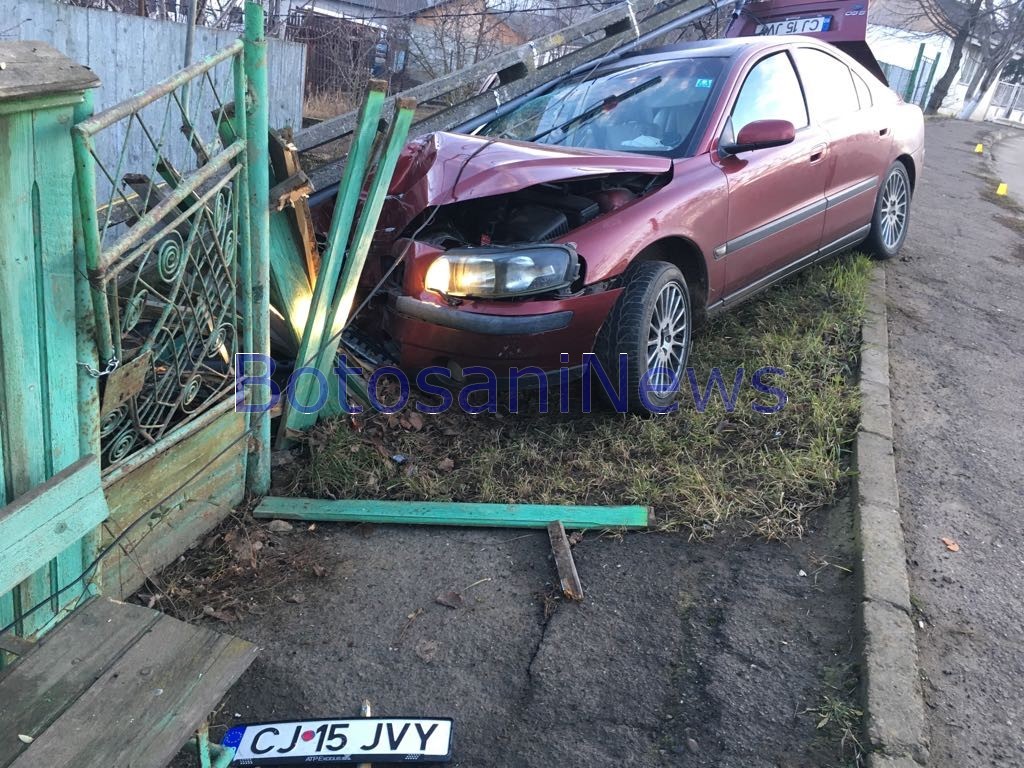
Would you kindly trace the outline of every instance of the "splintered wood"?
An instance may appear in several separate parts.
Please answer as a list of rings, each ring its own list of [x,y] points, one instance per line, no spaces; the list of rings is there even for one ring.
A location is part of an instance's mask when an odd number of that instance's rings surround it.
[[[553,521],[547,526],[551,547],[553,552],[563,594],[566,598],[577,601],[582,601],[584,597],[582,586],[579,578],[563,523],[559,521]]]

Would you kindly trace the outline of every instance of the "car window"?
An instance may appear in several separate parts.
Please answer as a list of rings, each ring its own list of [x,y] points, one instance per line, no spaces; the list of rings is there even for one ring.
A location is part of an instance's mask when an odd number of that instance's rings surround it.
[[[807,111],[800,85],[788,56],[783,52],[774,54],[758,62],[747,75],[736,101],[732,113],[733,130],[738,133],[745,125],[756,120],[774,119],[789,120],[797,129],[808,125]]]
[[[529,100],[509,113],[484,126],[479,132],[483,135],[566,146],[638,152],[677,156],[687,148],[706,109],[724,68],[724,60],[716,57],[694,57],[619,66],[568,81],[549,92]]]
[[[812,119],[819,123],[859,110],[860,104],[850,68],[834,57],[817,49],[801,48],[795,51],[797,64],[807,97]]]
[[[873,99],[870,88],[864,80],[855,72],[853,72],[855,86],[859,99],[861,109],[869,107],[873,105]]]

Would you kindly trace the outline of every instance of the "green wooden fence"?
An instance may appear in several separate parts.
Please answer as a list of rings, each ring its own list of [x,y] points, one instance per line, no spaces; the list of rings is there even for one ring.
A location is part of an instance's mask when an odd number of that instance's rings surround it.
[[[97,586],[123,597],[219,521],[222,513],[243,496],[247,472],[251,489],[262,494],[269,483],[269,415],[248,417],[234,410],[234,354],[255,350],[269,352],[268,115],[263,9],[249,3],[245,39],[114,107],[93,116],[88,90],[98,84],[94,75],[39,43],[2,43],[6,69],[0,96],[0,531],[21,531],[39,504],[11,504],[90,453],[103,470],[75,473],[66,488],[46,486],[47,495],[78,492],[85,476],[101,484],[110,512],[100,528],[65,526],[69,541],[48,565],[0,597],[0,635],[11,626],[19,636],[40,635]],[[143,167],[125,160],[141,139],[150,149]],[[96,146],[120,146],[117,157],[104,156]],[[0,558],[0,584],[15,583],[2,577],[9,563]]]

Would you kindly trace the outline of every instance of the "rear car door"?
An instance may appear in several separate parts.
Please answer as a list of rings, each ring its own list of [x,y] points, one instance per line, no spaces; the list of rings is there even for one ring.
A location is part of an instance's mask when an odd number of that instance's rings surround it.
[[[780,119],[791,121],[796,130],[794,142],[783,146],[756,150],[717,160],[728,181],[728,241],[716,251],[716,257],[726,259],[726,301],[737,300],[813,256],[819,246],[824,219],[827,146],[826,134],[810,121],[801,87],[790,57],[785,50],[765,55],[751,65],[736,95],[729,113],[733,131],[738,134],[744,125],[755,120]]]
[[[822,240],[823,256],[860,240],[867,232],[881,179],[885,174],[891,141],[889,126],[885,124],[883,111],[873,105],[870,90],[857,73],[835,56],[816,48],[803,47],[795,49],[794,56],[807,99],[811,121],[819,124],[828,135],[831,172],[825,187],[826,207]]]

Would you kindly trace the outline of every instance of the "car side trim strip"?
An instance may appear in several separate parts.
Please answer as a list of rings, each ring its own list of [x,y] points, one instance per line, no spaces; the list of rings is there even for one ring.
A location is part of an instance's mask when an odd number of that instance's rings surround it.
[[[860,243],[867,236],[872,226],[869,224],[861,227],[847,235],[839,238],[820,249],[818,257],[819,260],[826,258],[844,249]]]
[[[860,195],[877,188],[880,178],[876,176],[855,184],[829,196],[826,197],[826,207],[829,209]]]
[[[710,313],[721,308],[719,305],[731,305],[747,298],[804,267],[826,258],[844,249],[860,243],[870,231],[870,224],[859,228],[804,256],[792,262],[723,298],[720,302],[707,308]]]
[[[824,197],[806,206],[756,228],[727,242],[725,246],[726,253],[730,254],[811,218],[821,213],[826,209],[827,203]]]
[[[465,311],[444,307],[407,296],[396,297],[395,309],[403,315],[437,325],[458,330],[490,335],[524,335],[541,333],[565,328],[569,326],[574,313],[570,310],[535,315],[491,315]]]

